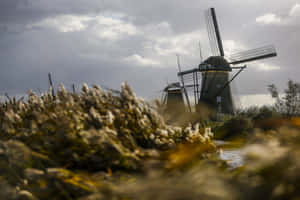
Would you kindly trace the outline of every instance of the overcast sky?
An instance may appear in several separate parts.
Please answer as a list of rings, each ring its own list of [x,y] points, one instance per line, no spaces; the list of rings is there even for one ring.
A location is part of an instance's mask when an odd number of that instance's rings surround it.
[[[122,81],[128,81],[138,95],[148,98],[159,96],[159,92],[168,82],[177,81],[177,73],[176,54],[180,54],[183,69],[195,68],[200,63],[199,56],[198,44],[201,40],[204,57],[210,56],[210,51],[204,18],[204,10],[215,6],[226,55],[239,51],[274,44],[278,53],[278,57],[264,60],[256,63],[249,63],[247,68],[236,80],[236,88],[240,94],[260,94],[267,93],[267,84],[276,83],[280,88],[284,88],[288,79],[299,80],[300,70],[299,62],[300,40],[300,1],[294,0],[167,0],[49,0],[0,0],[0,95],[6,92],[12,95],[25,93],[28,88],[45,90],[48,86],[47,77],[48,72],[52,73],[55,84],[62,83],[69,89],[73,83],[78,86],[85,82],[89,84],[97,84],[118,89]]]

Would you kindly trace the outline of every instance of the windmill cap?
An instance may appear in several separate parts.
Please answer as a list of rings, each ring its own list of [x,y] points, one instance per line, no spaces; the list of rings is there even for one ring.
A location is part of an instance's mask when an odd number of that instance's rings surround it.
[[[216,70],[221,70],[230,71],[232,70],[229,63],[227,61],[224,57],[220,56],[212,56],[210,57],[203,62],[203,64],[207,64],[211,66]]]

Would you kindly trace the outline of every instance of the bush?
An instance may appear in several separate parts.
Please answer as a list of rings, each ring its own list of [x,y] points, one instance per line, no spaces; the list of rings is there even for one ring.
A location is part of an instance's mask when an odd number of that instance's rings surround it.
[[[227,121],[222,125],[215,130],[215,139],[226,139],[230,138],[239,137],[245,136],[245,134],[250,133],[253,129],[253,124],[251,119],[249,118],[237,116],[238,117],[234,117]]]

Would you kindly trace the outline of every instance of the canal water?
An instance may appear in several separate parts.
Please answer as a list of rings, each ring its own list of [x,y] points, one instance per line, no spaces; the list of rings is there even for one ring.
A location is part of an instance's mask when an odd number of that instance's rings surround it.
[[[240,167],[244,164],[244,159],[241,150],[241,148],[237,147],[231,147],[230,142],[223,141],[217,140],[219,141],[214,141],[217,146],[222,148],[221,149],[219,155],[221,159],[227,162],[230,167],[230,168],[234,169]]]

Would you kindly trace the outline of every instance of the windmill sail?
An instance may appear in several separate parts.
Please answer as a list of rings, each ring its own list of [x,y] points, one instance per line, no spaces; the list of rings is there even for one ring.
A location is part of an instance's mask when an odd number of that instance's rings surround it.
[[[214,8],[209,8],[211,9],[207,10],[205,14],[206,20],[207,29],[210,43],[212,54],[215,56],[224,56],[224,51],[221,37],[217,20],[216,14]]]
[[[185,86],[186,92],[189,97],[194,95],[194,102],[195,106],[197,104],[199,99],[200,99],[201,85],[202,74],[201,73],[199,70],[199,68],[194,68],[196,69],[188,70],[183,72],[179,72],[178,75],[185,84]]]
[[[187,92],[185,85],[185,83],[182,75],[181,77],[181,81],[182,87],[184,94],[185,95],[189,110],[190,110],[191,113],[192,111],[190,103]],[[179,73],[181,72],[181,68],[180,63],[179,55],[177,55],[177,61],[179,72]]]
[[[270,46],[266,46],[259,48],[242,52],[231,55],[229,59],[231,62],[228,64],[234,64],[232,65],[248,62],[254,61],[271,57],[273,57],[277,56],[276,50],[274,46],[272,45],[268,45]]]

